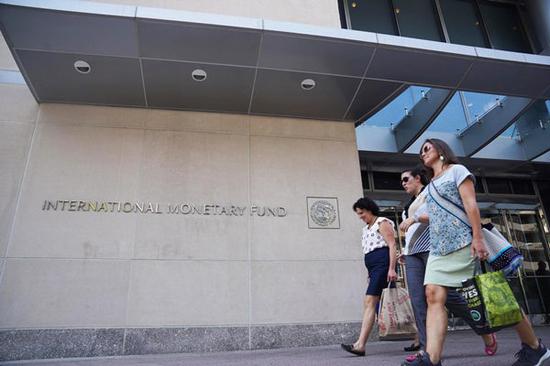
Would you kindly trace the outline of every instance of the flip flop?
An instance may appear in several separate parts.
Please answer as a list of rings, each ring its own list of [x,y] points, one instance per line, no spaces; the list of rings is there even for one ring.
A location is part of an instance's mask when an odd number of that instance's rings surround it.
[[[490,345],[486,345],[484,350],[485,350],[486,355],[490,356],[494,356],[496,354],[498,346],[496,338],[495,333],[491,333],[491,336],[492,342]]]

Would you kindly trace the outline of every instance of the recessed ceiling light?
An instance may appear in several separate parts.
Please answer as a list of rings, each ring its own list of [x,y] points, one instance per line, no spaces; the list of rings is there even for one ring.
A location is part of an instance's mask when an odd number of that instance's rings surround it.
[[[204,70],[200,69],[196,69],[192,71],[192,76],[193,80],[198,81],[196,82],[201,82],[207,79],[207,74]]]
[[[301,88],[308,91],[313,89],[316,85],[316,82],[312,79],[304,79],[301,83]]]
[[[74,67],[76,71],[82,74],[87,74],[91,72],[91,68],[90,64],[84,61],[80,60],[79,60],[75,62],[74,63]]]

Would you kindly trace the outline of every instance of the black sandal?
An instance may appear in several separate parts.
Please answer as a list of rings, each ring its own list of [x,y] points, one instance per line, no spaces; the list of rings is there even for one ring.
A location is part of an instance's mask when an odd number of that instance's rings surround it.
[[[420,350],[420,344],[418,344],[412,343],[410,346],[406,347],[404,347],[404,351],[409,352],[414,352]]]
[[[356,350],[352,344],[341,344],[341,348],[344,350],[357,356],[365,356],[365,351],[360,351]]]

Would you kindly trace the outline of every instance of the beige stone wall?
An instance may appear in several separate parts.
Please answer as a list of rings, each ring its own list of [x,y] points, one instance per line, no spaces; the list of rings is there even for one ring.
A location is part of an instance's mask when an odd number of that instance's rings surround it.
[[[0,281],[0,329],[90,327],[186,326],[317,323],[360,320],[365,272],[361,263],[360,224],[349,207],[362,192],[353,124],[221,114],[48,104],[38,105],[26,85],[0,84]],[[168,8],[339,27],[337,1],[198,1],[110,0],[104,2]],[[273,206],[284,206],[289,214],[283,218],[243,216],[233,217],[42,211],[43,201],[59,199],[156,202],[162,205],[178,202]],[[337,230],[314,230],[307,227],[306,196],[338,197],[341,228]],[[18,70],[4,39],[0,37],[0,70]]]
[[[225,15],[245,17],[260,18],[281,21],[294,22],[327,27],[333,27],[340,28],[340,21],[338,9],[338,4],[336,0],[263,0],[256,1],[236,0],[221,0],[207,1],[185,0],[93,0],[97,2],[104,2],[114,4],[118,4],[164,8],[188,11],[211,13]]]
[[[361,225],[350,208],[362,191],[353,124],[234,115],[121,108],[43,104],[39,109],[24,86],[1,86],[2,91],[6,122],[1,122],[0,147],[2,222],[0,229],[3,269],[0,285],[0,329],[25,328],[180,326],[325,323],[359,321],[366,274],[361,261],[360,238]],[[193,216],[158,214],[42,211],[43,200],[155,201],[163,205],[178,202],[273,206],[284,206],[288,212],[287,217],[228,216]],[[338,197],[341,229],[308,229],[306,196]]]
[[[0,70],[19,70],[17,65],[2,34],[0,33]]]
[[[14,217],[24,172],[38,113],[39,107],[26,86],[22,85],[0,84],[0,205],[0,257],[5,257]],[[4,268],[0,265],[0,271]]]

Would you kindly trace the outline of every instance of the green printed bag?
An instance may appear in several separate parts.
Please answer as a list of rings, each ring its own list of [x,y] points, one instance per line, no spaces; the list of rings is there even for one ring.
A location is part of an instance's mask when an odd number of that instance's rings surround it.
[[[523,317],[522,312],[508,283],[502,271],[496,271],[479,274],[474,277],[477,286],[481,295],[485,309],[487,320],[491,328],[509,326],[519,323]]]

